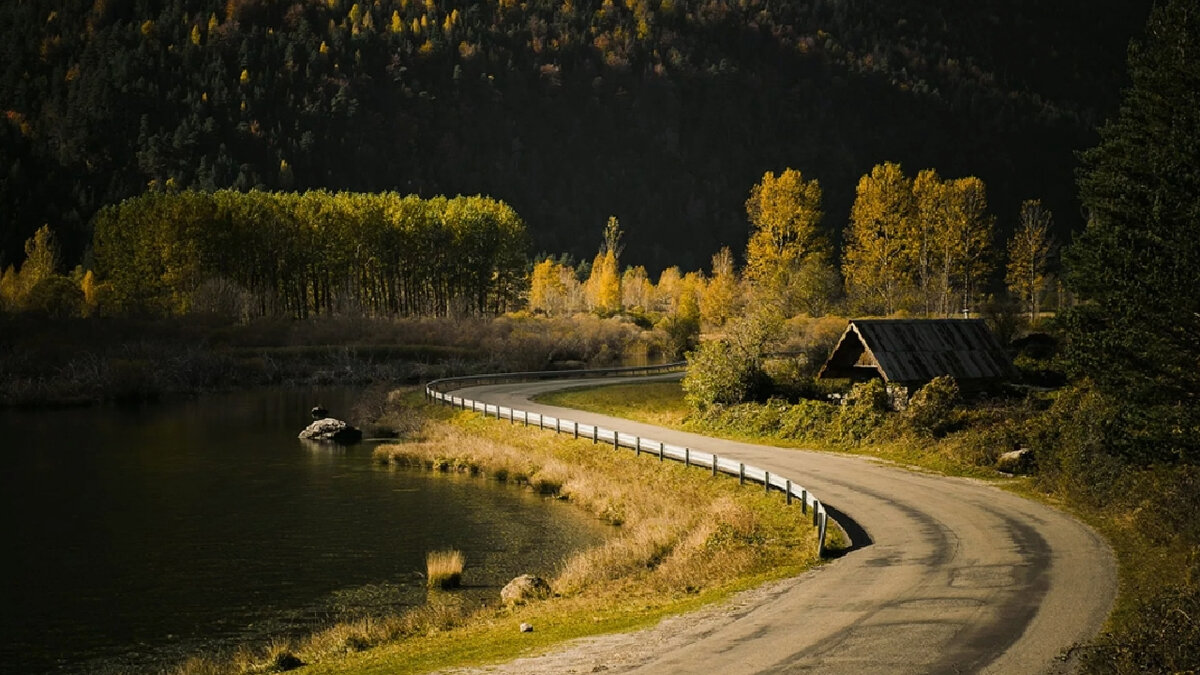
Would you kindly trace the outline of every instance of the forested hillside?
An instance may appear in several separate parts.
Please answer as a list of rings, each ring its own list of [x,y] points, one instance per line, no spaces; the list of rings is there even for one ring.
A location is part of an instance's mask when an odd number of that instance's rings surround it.
[[[827,201],[823,226],[838,251],[858,178],[883,160],[901,162],[911,173],[932,166],[948,177],[975,175],[987,183],[1000,238],[1008,235],[1022,199],[1042,198],[1062,229],[1080,225],[1074,190],[1075,151],[1095,144],[1094,127],[1113,111],[1123,80],[1125,46],[1148,13],[1148,0],[1097,6],[1095,2],[860,0],[548,0],[467,2],[463,0],[6,0],[0,8],[0,267],[21,262],[23,242],[45,223],[57,232],[68,265],[82,259],[97,209],[154,188],[326,189],[420,194],[487,194],[508,203],[527,221],[535,249],[590,257],[605,217],[614,213],[626,229],[627,261],[654,270],[673,265],[698,269],[724,244],[742,252],[749,233],[744,208],[749,188],[767,171],[792,166],[821,181]]]

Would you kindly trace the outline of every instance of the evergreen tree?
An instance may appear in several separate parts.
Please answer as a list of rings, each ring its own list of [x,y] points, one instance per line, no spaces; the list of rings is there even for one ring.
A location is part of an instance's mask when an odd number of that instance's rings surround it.
[[[1200,461],[1200,443],[1196,431],[1200,424],[1200,282],[1200,172],[1197,168],[1200,144],[1200,15],[1193,0],[1168,0],[1152,12],[1145,37],[1129,48],[1130,88],[1126,91],[1118,114],[1101,129],[1101,144],[1083,154],[1079,182],[1082,201],[1088,212],[1087,227],[1066,255],[1070,287],[1087,301],[1070,315],[1070,358],[1077,373],[1093,378],[1100,387],[1130,404],[1122,440],[1124,453],[1148,460],[1183,456]]]

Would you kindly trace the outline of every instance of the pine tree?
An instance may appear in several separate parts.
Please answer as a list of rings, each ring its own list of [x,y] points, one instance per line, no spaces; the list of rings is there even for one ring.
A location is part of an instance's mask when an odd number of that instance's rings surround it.
[[[1125,91],[1119,113],[1100,130],[1101,144],[1083,154],[1079,182],[1081,199],[1089,215],[1086,228],[1066,254],[1069,287],[1087,300],[1069,315],[1069,356],[1076,372],[1091,377],[1104,390],[1139,408],[1138,420],[1127,436],[1128,452],[1147,459],[1185,456],[1200,459],[1200,443],[1195,432],[1200,425],[1200,280],[1200,173],[1197,169],[1197,150],[1200,146],[1200,15],[1193,0],[1167,0],[1151,12],[1145,37],[1129,49],[1130,88]]]

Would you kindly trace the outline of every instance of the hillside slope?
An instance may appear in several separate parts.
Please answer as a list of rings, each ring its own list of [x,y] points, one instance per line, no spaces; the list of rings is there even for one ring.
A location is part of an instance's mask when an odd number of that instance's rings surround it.
[[[1065,229],[1079,224],[1073,176],[1075,150],[1094,144],[1093,127],[1113,110],[1122,83],[1125,46],[1148,12],[1148,0],[1101,7],[1079,0],[1048,5],[1030,0],[980,2],[819,0],[799,4],[782,0],[487,0],[363,0],[62,0],[52,3],[17,0],[0,6],[0,259],[0,265],[19,261],[21,243],[43,222],[57,229],[71,261],[86,247],[90,217],[101,206],[155,187],[385,190],[429,194],[485,193],[508,202],[529,222],[537,249],[591,257],[606,216],[616,214],[628,233],[627,261],[657,269],[674,264],[696,269],[724,243],[740,250],[748,235],[742,202],[763,171],[792,166],[821,181],[827,198],[825,226],[838,238],[858,177],[883,160],[901,161],[909,173],[935,166],[944,176],[978,175],[987,182],[1002,231],[1009,227],[1021,199],[1042,197]]]

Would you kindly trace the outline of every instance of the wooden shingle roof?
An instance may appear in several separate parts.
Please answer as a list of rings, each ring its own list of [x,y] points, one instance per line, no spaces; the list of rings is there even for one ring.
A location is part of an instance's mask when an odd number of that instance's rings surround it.
[[[1014,372],[1010,360],[983,320],[975,319],[860,319],[851,321],[819,375],[823,378],[841,378],[862,379],[879,376],[887,382],[908,385],[920,385],[942,375],[952,375],[962,386],[981,385],[1008,379]]]

